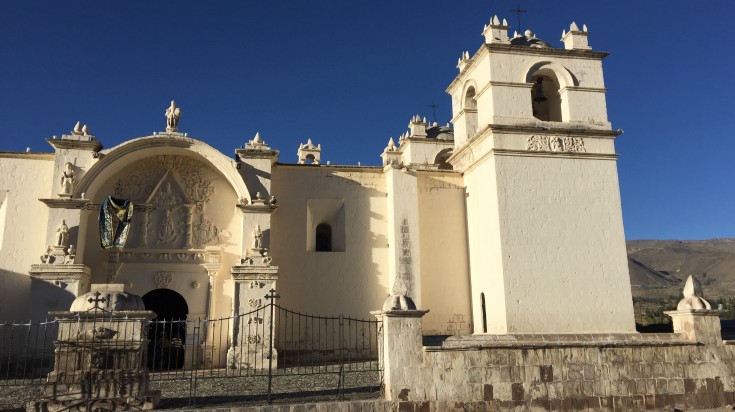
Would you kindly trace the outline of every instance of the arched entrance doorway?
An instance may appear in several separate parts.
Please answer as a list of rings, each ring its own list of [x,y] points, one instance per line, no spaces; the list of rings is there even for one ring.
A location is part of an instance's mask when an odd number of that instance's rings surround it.
[[[147,293],[143,297],[146,310],[150,310],[156,313],[157,317],[152,321],[149,328],[148,367],[154,370],[160,370],[181,369],[184,364],[184,348],[186,336],[186,320],[188,312],[188,306],[185,299],[178,293],[169,289],[157,289]]]

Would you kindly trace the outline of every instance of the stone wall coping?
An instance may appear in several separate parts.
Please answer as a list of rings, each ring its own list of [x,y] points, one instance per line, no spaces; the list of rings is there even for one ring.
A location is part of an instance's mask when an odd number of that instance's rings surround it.
[[[460,350],[473,350],[487,348],[529,348],[574,347],[621,347],[644,346],[682,346],[697,345],[697,343],[687,340],[684,334],[678,333],[626,334],[615,333],[611,334],[522,334],[453,336],[444,341],[441,346],[428,346],[423,349],[427,351]]]
[[[684,310],[663,311],[665,312],[663,313],[670,316],[675,315],[682,315],[703,316],[719,316],[723,315],[726,311],[725,310],[711,309],[712,310],[704,309],[686,309]]]
[[[419,318],[424,316],[430,310],[388,310],[386,311],[381,310],[377,311],[370,311],[371,314],[380,318],[384,316],[387,317],[398,317]]]
[[[72,311],[50,311],[49,314],[58,320],[75,320],[82,319],[86,320],[96,318],[101,322],[110,321],[143,320],[141,319],[151,320],[158,316],[152,311],[144,310],[116,311],[112,312],[101,310],[97,311],[78,312]]]

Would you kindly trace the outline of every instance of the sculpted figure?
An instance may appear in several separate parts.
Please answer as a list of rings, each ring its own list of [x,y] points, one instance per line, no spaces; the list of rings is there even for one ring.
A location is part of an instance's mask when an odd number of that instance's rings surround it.
[[[167,126],[166,131],[171,132],[176,132],[178,128],[178,124],[181,116],[181,112],[180,108],[176,107],[175,103],[172,99],[170,107],[166,110],[165,115],[167,118]]]
[[[56,245],[66,248],[69,244],[69,227],[65,224],[65,220],[62,220],[62,222],[56,231],[57,233],[57,240]]]
[[[259,225],[256,225],[256,227],[253,231],[253,249],[257,249],[259,250],[263,248],[262,246],[263,234]]]
[[[71,195],[75,178],[75,174],[72,168],[72,163],[66,162],[65,169],[62,173],[61,182],[61,194],[66,195]]]

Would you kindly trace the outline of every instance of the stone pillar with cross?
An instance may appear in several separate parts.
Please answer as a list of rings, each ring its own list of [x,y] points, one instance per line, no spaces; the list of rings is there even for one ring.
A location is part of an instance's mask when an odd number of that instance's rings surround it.
[[[160,391],[152,391],[149,386],[149,373],[145,363],[148,344],[149,321],[156,316],[154,312],[146,310],[142,298],[125,292],[122,284],[101,284],[91,286],[92,291],[76,298],[68,311],[50,312],[59,325],[54,354],[54,368],[49,374],[39,397],[25,406],[30,411],[71,410],[82,406],[87,410],[103,411],[114,410],[154,410],[160,398]]]
[[[268,369],[270,362],[274,368],[277,364],[277,352],[270,339],[271,333],[277,327],[272,316],[273,312],[271,305],[276,304],[277,294],[268,292],[276,289],[279,267],[271,265],[270,257],[260,259],[244,258],[241,265],[233,266],[231,272],[234,287],[233,298],[232,346],[228,349],[227,366],[231,369]]]

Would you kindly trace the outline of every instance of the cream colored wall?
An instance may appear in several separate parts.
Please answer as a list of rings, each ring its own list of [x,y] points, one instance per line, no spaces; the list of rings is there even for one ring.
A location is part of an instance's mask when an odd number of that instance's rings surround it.
[[[424,333],[428,335],[440,335],[467,334],[472,332],[472,320],[471,305],[469,300],[470,292],[469,264],[466,225],[464,182],[461,175],[449,172],[417,172],[418,186],[418,207],[420,242],[421,309],[431,309],[423,319]]]
[[[54,170],[54,158],[52,154],[0,154],[0,192],[4,196],[2,216],[4,220],[0,253],[0,271],[2,278],[2,286],[0,290],[0,320],[24,320],[28,318],[30,302],[45,309],[49,306],[64,305],[64,297],[53,297],[43,292],[54,287],[42,281],[32,280],[28,274],[31,264],[40,263],[39,257],[46,251],[46,225],[49,208],[37,199],[52,197],[52,178]],[[42,293],[31,301],[30,295],[32,289]],[[71,293],[66,293],[70,302],[72,298]]]
[[[483,333],[483,325],[480,294],[485,295],[487,332],[499,334],[507,333],[506,300],[503,273],[500,227],[499,193],[495,176],[497,172],[496,157],[491,157],[465,173],[464,180],[466,187],[467,220],[471,282],[471,298],[474,333]]]
[[[277,164],[273,168],[272,193],[278,197],[278,209],[272,217],[272,230],[270,246],[274,264],[280,267],[278,287],[281,298],[278,304],[297,311],[328,315],[341,314],[369,318],[369,312],[381,308],[389,292],[387,248],[386,199],[385,180],[381,169],[320,166],[288,165]],[[307,204],[310,199],[341,199],[344,203],[346,244],[344,252],[323,252],[307,251]]]
[[[499,201],[505,289],[509,333],[617,332],[635,332],[616,167],[615,160],[564,158],[549,156],[496,156],[498,192],[502,194]]]

